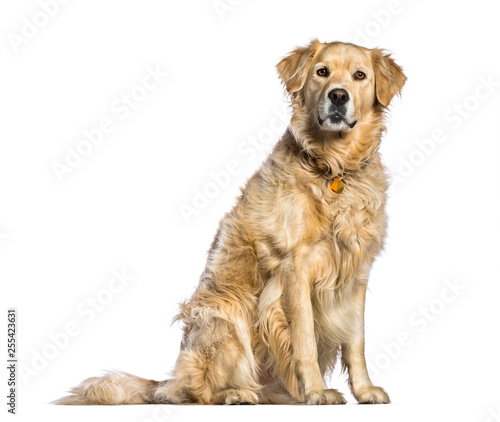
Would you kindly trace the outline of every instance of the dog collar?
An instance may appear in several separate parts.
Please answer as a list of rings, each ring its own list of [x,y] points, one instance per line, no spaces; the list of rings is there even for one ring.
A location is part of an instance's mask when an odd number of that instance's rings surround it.
[[[341,177],[335,177],[329,187],[331,191],[332,191],[337,194],[343,193],[342,192],[344,188],[344,185]]]

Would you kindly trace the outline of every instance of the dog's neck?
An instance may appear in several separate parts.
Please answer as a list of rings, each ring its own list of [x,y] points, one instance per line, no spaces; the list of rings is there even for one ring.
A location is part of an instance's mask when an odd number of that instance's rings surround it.
[[[329,179],[336,177],[345,178],[364,169],[377,157],[382,135],[385,130],[384,121],[384,114],[380,112],[375,112],[358,122],[355,128],[346,133],[323,130],[311,119],[311,115],[296,111],[293,116],[288,130],[290,138],[294,140],[298,147],[297,152],[304,166],[322,178]]]

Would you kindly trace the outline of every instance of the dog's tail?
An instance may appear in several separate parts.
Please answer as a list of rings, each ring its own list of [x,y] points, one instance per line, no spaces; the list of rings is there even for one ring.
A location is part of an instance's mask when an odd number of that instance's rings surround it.
[[[114,371],[108,372],[103,377],[95,377],[87,379],[78,386],[71,389],[69,395],[53,402],[53,404],[66,405],[111,405],[156,403],[155,398],[155,393],[159,385],[169,381],[161,382],[142,378],[123,372]]]

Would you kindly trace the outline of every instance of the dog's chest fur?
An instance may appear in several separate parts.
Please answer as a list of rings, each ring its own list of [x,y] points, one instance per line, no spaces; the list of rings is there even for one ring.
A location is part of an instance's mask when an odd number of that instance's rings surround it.
[[[373,177],[360,177],[346,181],[345,189],[340,195],[328,190],[322,190],[323,200],[323,211],[328,218],[322,226],[323,238],[309,249],[312,259],[308,264],[316,265],[315,277],[311,280],[313,289],[313,307],[317,335],[329,343],[336,344],[344,342],[356,334],[353,330],[360,326],[352,321],[358,317],[353,301],[357,301],[356,294],[360,283],[366,283],[372,262],[382,246],[386,228],[385,201],[385,175],[383,171],[379,174],[372,174]]]
[[[255,243],[263,280],[263,290],[260,298],[259,315],[263,315],[270,305],[286,287],[274,274],[279,274],[280,268],[293,262],[293,273],[297,275],[295,282],[310,283],[316,335],[331,346],[342,343],[352,337],[358,324],[352,323],[358,317],[355,306],[357,286],[361,283],[366,283],[369,269],[374,258],[382,246],[386,226],[385,203],[386,178],[383,169],[375,167],[355,176],[345,178],[345,190],[339,195],[329,190],[327,180],[322,183],[312,180],[308,183],[288,184],[274,183],[273,203],[252,201],[246,202],[253,213],[257,204],[258,224],[260,232],[267,234]]]
[[[324,268],[319,273],[325,277],[318,277],[314,282],[317,288],[331,288],[340,289],[349,285],[365,268],[369,266],[382,246],[386,228],[385,201],[386,178],[382,168],[345,179],[345,190],[339,195],[327,189],[316,186],[311,187],[311,193],[317,211],[316,229],[320,235],[320,241],[311,246],[311,254],[317,256],[318,264]]]
[[[269,274],[282,264],[293,258],[295,267],[294,271],[299,271],[318,288],[341,288],[351,283],[362,268],[370,264],[382,245],[386,227],[385,204],[387,181],[382,166],[378,164],[345,178],[345,189],[340,195],[329,190],[327,180],[311,179],[307,182],[287,183],[276,182],[270,187],[263,188],[273,193],[265,196],[270,202],[262,200],[262,187],[257,178],[252,185],[256,192],[246,203],[247,213],[260,216],[255,221],[256,227],[254,231],[263,235],[255,242],[257,255],[262,269]]]

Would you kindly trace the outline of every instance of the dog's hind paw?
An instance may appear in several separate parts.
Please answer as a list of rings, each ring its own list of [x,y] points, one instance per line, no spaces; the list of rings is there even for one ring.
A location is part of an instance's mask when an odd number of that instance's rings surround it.
[[[247,389],[227,389],[219,392],[215,394],[215,402],[222,404],[231,405],[254,404],[258,403],[258,398],[256,393],[251,390]]]

